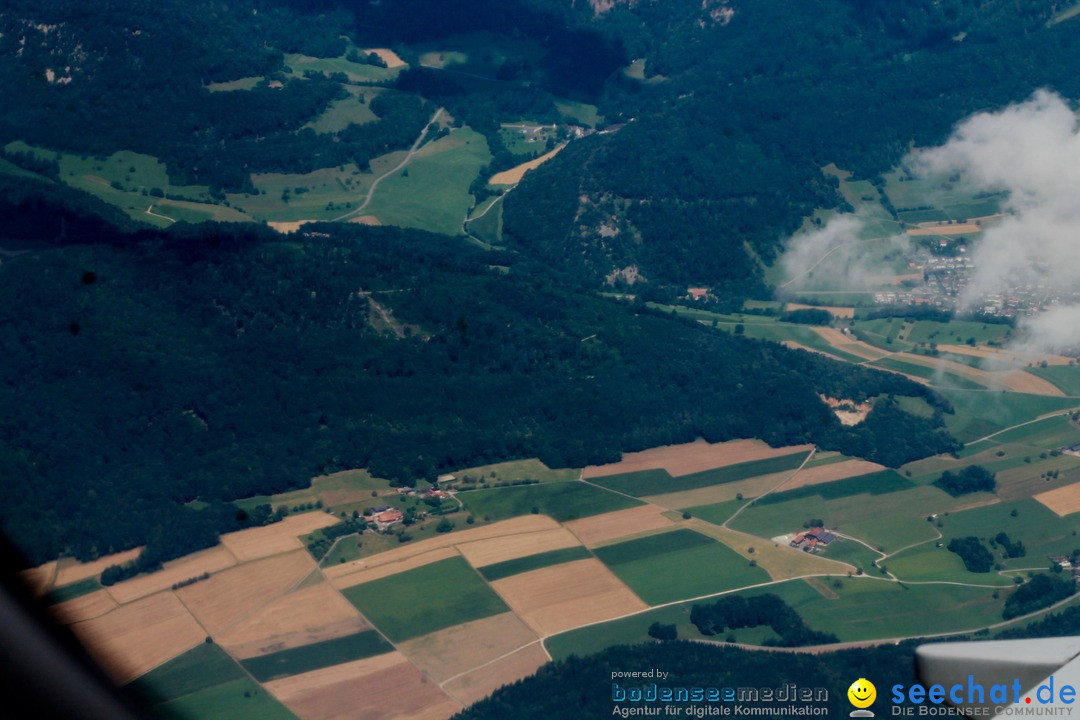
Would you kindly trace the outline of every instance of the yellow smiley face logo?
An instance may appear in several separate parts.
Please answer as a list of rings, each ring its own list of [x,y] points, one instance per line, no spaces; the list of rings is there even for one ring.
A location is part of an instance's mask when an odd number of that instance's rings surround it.
[[[857,708],[863,709],[868,707],[873,703],[876,698],[876,689],[874,685],[864,678],[860,678],[851,685],[848,690],[848,697],[851,704]]]

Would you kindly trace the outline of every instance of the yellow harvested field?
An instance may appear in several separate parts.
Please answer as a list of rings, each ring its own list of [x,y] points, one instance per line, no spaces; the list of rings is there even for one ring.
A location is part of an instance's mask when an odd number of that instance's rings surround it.
[[[37,567],[24,570],[18,573],[18,577],[31,592],[35,595],[41,595],[48,591],[54,584],[54,580],[57,570],[57,561],[52,561]]]
[[[342,589],[383,578],[450,558],[458,556],[458,551],[452,547],[434,549],[424,553],[403,558],[394,562],[390,562],[371,564],[366,557],[343,565],[329,568],[325,571],[341,568],[348,568],[349,572],[339,578],[331,577],[331,583],[336,587]],[[378,560],[380,556],[374,556],[373,560]]]
[[[668,527],[674,523],[662,515],[664,508],[651,505],[645,505],[566,522],[565,527],[575,535],[585,545],[592,546],[605,541],[653,529]]]
[[[118,607],[117,604],[105,590],[100,590],[51,606],[50,611],[58,621],[67,624],[72,624],[104,615]]]
[[[845,352],[870,360],[880,359],[891,354],[858,340],[852,335],[848,335],[837,329],[815,326],[810,328],[832,346]]]
[[[117,603],[124,604],[162,590],[169,589],[174,584],[207,573],[213,574],[237,564],[236,559],[226,547],[220,545],[167,563],[162,570],[146,575],[139,576],[116,584],[106,589]]]
[[[72,630],[91,654],[118,684],[124,684],[144,674],[155,667],[204,641],[206,632],[172,592],[155,595],[120,607],[105,615],[74,624]]]
[[[492,564],[548,551],[572,547],[580,544],[576,536],[564,527],[530,533],[524,533],[461,544],[457,548],[474,567],[483,567]]]
[[[883,465],[863,460],[854,459],[805,469],[798,471],[793,478],[779,489],[784,491],[831,482],[842,479],[876,472],[886,469]]]
[[[507,170],[497,173],[490,178],[489,185],[513,185],[519,182],[527,171],[534,169],[552,158],[556,155],[565,147],[566,143],[557,146],[549,152],[533,160],[526,162]]]
[[[265,607],[239,622],[215,639],[235,657],[242,659],[353,634],[370,627],[353,605],[327,584],[319,583],[290,593],[273,601]]]
[[[298,221],[269,221],[265,224],[282,234],[291,234],[296,232],[302,225],[319,221],[315,220],[300,220]]]
[[[767,539],[715,525],[694,517],[685,524],[690,527],[723,543],[748,560],[756,560],[759,566],[767,572],[773,580],[782,580],[800,577],[810,574],[844,574],[856,568],[845,563],[806,553],[785,544],[779,544]],[[754,553],[749,552],[750,547],[754,547]]]
[[[712,444],[702,441],[654,448],[640,452],[624,453],[621,462],[598,466],[589,466],[583,470],[582,477],[587,479],[651,469],[663,468],[676,477],[730,465],[791,454],[797,452],[807,452],[814,446],[804,445],[774,448],[759,440],[735,440],[729,442]]]
[[[57,587],[69,584],[100,575],[102,571],[111,565],[124,563],[133,560],[138,556],[143,548],[139,547],[126,551],[102,557],[92,562],[80,563],[69,560],[61,561],[58,566],[55,582]]]
[[[828,311],[834,318],[845,318],[850,319],[854,318],[854,307],[827,306],[819,305],[810,305],[790,302],[786,304],[786,310],[817,309]]]
[[[363,215],[361,216],[354,216],[348,220],[349,223],[373,226],[378,226],[382,224],[380,220],[375,215]]]
[[[504,658],[468,673],[444,684],[442,688],[458,701],[467,706],[484,698],[500,687],[531,675],[550,659],[540,644],[536,643],[523,648]]]
[[[324,569],[324,574],[331,579],[335,587],[343,588],[358,584],[372,578],[366,577],[358,579],[370,572],[372,568],[384,565],[390,565],[440,549],[448,548],[475,541],[560,528],[557,522],[544,515],[528,515],[441,535],[418,542],[411,542],[404,546],[369,557]],[[443,555],[440,559],[451,556]]]
[[[1059,397],[1063,397],[1064,393],[1050,382],[1021,370],[1014,370],[990,372],[961,363],[944,359],[934,358],[904,352],[896,354],[897,358],[910,363],[946,371],[969,379],[990,388],[1002,388],[1017,392]]]
[[[1030,354],[1015,350],[1000,349],[983,346],[972,347],[967,345],[940,344],[937,349],[941,352],[959,354],[975,357],[999,360],[1007,364],[1025,366],[1031,363],[1040,363],[1045,361],[1049,365],[1056,366],[1067,365],[1072,362],[1072,358],[1059,355],[1037,354]]]
[[[775,488],[790,477],[793,471],[789,470],[739,481],[690,490],[645,497],[641,498],[643,501],[666,508],[679,510],[687,508],[724,502],[735,499],[739,493],[748,500]]]
[[[1080,483],[1073,484],[1035,495],[1033,498],[1061,517],[1080,511]]]
[[[1016,392],[1049,396],[1064,397],[1065,393],[1061,389],[1044,379],[1022,370],[1013,370],[987,373],[993,383],[999,385]]]
[[[477,668],[538,640],[538,636],[514,614],[509,612],[491,617],[465,623],[399,644],[399,649],[425,673],[437,682],[441,683],[470,669]]]
[[[417,720],[444,720],[462,708],[461,704],[453,700],[434,683],[423,677],[419,671],[397,651],[378,656],[342,664],[266,683],[265,687],[302,720],[344,720],[348,718],[362,718],[366,720],[400,719]]]
[[[977,233],[981,232],[982,228],[974,223],[934,224],[924,224],[919,227],[906,230],[907,236],[935,236],[942,235],[946,236]]]
[[[388,68],[393,68],[402,66],[406,64],[393,50],[386,48],[371,48],[361,51],[366,54],[375,53],[379,58],[385,62]]]
[[[515,612],[535,631],[542,637],[593,622],[616,618],[649,607],[597,559],[587,559],[540,569],[495,581],[491,585]]]
[[[180,589],[176,593],[212,636],[223,632],[289,590],[315,568],[315,563],[306,551],[298,551],[285,555],[281,555],[240,565],[227,571],[215,574],[208,579]]]
[[[221,536],[221,543],[234,555],[239,563],[304,548],[298,537],[339,522],[339,518],[324,512],[308,512],[289,516],[278,522],[261,527],[253,528],[226,534]]]

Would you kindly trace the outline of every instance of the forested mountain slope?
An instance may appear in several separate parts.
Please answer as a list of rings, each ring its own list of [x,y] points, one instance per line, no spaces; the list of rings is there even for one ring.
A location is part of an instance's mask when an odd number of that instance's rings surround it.
[[[619,452],[694,439],[762,438],[777,445],[810,441],[893,465],[957,447],[937,420],[911,417],[884,403],[857,429],[843,427],[817,394],[860,400],[886,394],[919,396],[946,407],[932,391],[900,376],[846,365],[811,354],[721,333],[629,304],[560,289],[557,276],[506,253],[469,250],[456,240],[412,231],[323,225],[307,237],[282,242],[273,232],[204,226],[185,232],[114,235],[110,244],[72,246],[21,256],[0,266],[1,403],[9,410],[0,421],[2,526],[39,561],[66,550],[83,557],[148,542],[156,528],[206,522],[203,514],[180,506],[195,499],[218,502],[300,486],[317,473],[360,466],[405,484],[449,469],[514,457],[538,456],[552,467],[616,460]]]

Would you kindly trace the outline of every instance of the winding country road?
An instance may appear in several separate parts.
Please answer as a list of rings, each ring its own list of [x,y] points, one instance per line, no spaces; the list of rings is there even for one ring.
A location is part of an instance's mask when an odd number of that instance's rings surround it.
[[[363,211],[370,203],[377,187],[382,180],[404,168],[411,160],[419,150],[428,131],[438,120],[444,111],[443,108],[439,108],[422,130],[404,158],[398,165],[379,176],[372,183],[362,204],[349,212],[332,219],[334,223],[356,215]]]

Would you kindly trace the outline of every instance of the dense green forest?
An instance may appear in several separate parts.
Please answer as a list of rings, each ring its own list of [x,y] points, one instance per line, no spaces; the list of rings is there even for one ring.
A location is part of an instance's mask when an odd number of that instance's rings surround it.
[[[715,13],[716,4],[679,1],[621,4],[595,21],[599,27],[621,36],[631,57],[644,58],[648,83],[613,75],[600,107],[609,122],[627,122],[618,132],[589,140],[533,172],[505,203],[505,231],[512,245],[553,262],[572,263],[599,282],[615,268],[636,266],[652,286],[669,286],[668,297],[683,293],[687,285],[706,285],[725,298],[767,294],[755,259],[774,260],[782,240],[796,230],[813,208],[837,206],[842,202],[820,168],[831,162],[871,180],[900,160],[912,144],[936,144],[967,114],[1023,99],[1039,87],[1051,87],[1070,97],[1080,96],[1080,81],[1071,68],[1080,43],[1072,23],[1043,27],[1059,3],[1000,0],[895,3],[840,0],[808,4],[771,0],[723,5],[733,14]]]
[[[314,235],[288,239],[257,226],[179,226],[170,232],[112,233],[97,242],[23,254],[0,265],[1,404],[10,409],[0,421],[0,519],[36,562],[66,551],[83,558],[147,542],[160,527],[198,526],[227,513],[207,513],[184,506],[194,499],[215,503],[300,486],[317,473],[361,466],[401,484],[434,477],[439,471],[517,457],[537,456],[553,467],[617,460],[619,452],[684,441],[758,437],[776,445],[811,442],[892,465],[959,447],[938,420],[911,416],[884,399],[858,428],[844,428],[819,397],[916,396],[949,411],[944,399],[908,379],[721,332],[649,309],[572,290],[558,274],[512,253],[472,249],[459,240],[412,231],[355,226],[313,225]]]
[[[533,173],[505,202],[504,232],[511,247],[548,263],[557,263],[595,286],[621,268],[636,267],[650,299],[673,300],[689,285],[710,287],[722,306],[767,294],[760,263],[774,261],[782,243],[814,208],[841,206],[834,181],[819,170],[830,162],[871,180],[897,162],[911,145],[938,142],[968,113],[1022,99],[1041,86],[1080,96],[1080,81],[1070,68],[1080,44],[1071,22],[1045,26],[1059,3],[1041,0],[1018,4],[1009,0],[918,0],[899,7],[881,0],[840,0],[794,5],[784,0],[715,3],[692,0],[616,3],[604,13],[574,0],[453,1],[400,0],[257,0],[227,5],[208,0],[122,3],[91,8],[68,0],[9,0],[0,14],[0,95],[9,100],[0,121],[0,141],[17,139],[77,153],[105,154],[122,148],[144,152],[166,161],[174,182],[207,184],[219,200],[225,190],[251,190],[251,172],[305,172],[369,159],[412,142],[438,103],[485,135],[494,158],[472,190],[483,196],[483,178],[518,161],[499,138],[500,121],[558,122],[560,97],[597,103],[610,132],[585,138]],[[286,54],[341,57],[349,39],[372,46],[450,41],[482,32],[512,49],[497,67],[409,68],[371,106],[379,121],[323,135],[302,126],[344,93],[342,78],[287,73]],[[246,77],[266,78],[250,91],[210,93],[206,84]],[[631,58],[644,62],[644,81],[621,72]]]

